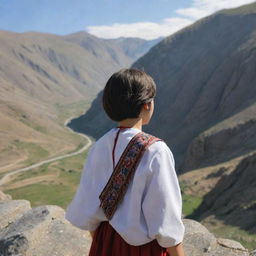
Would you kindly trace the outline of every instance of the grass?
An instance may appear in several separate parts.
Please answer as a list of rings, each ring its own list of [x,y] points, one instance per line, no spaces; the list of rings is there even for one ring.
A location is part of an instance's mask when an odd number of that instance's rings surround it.
[[[69,186],[61,184],[33,184],[24,187],[12,190],[8,190],[5,192],[11,195],[13,199],[25,199],[30,201],[31,202],[31,206],[33,207],[41,205],[57,205],[65,209],[66,205],[67,205],[67,201],[70,201],[74,192]]]
[[[48,204],[57,205],[65,209],[72,199],[75,193],[80,180],[81,172],[87,157],[88,149],[87,151],[75,156],[56,161],[57,162],[49,163],[21,174],[14,180],[10,184],[14,183],[18,181],[27,179],[28,178],[37,177],[48,174],[58,173],[58,176],[54,182],[46,183],[40,183],[29,185],[15,189],[8,189],[3,192],[11,195],[13,199],[21,199],[30,200],[32,207],[40,205],[46,205]]]
[[[187,188],[187,184],[184,182],[180,182],[180,187],[182,195],[182,213],[186,216],[191,214],[198,208],[201,203],[203,199],[203,197],[199,196],[193,195],[186,193]]]
[[[15,139],[13,143],[13,144],[18,150],[22,151],[26,151],[29,158],[22,163],[26,166],[28,166],[39,161],[40,160],[44,159],[49,156],[49,152],[39,145],[34,143],[22,141],[18,140],[20,139]]]
[[[11,183],[13,183],[21,181],[29,178],[36,177],[48,174],[52,173],[51,172],[51,168],[49,168],[50,163],[46,164],[45,164],[37,168],[29,170],[30,171],[21,172],[21,173],[17,175],[15,179],[13,179]]]
[[[201,203],[203,199],[202,197],[198,197],[190,195],[183,194],[182,196],[183,206],[182,211],[185,216],[192,214],[199,206]]]

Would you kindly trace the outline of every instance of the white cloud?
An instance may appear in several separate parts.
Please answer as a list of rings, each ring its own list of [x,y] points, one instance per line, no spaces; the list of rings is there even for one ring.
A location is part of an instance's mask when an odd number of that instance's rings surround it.
[[[203,17],[208,15],[209,13],[210,15],[209,11],[198,8],[192,7],[190,8],[180,9],[176,10],[176,13],[183,16],[191,18],[194,20],[196,20]]]
[[[163,36],[167,36],[192,23],[191,19],[184,18],[180,18],[174,17],[176,18],[171,18],[165,19],[159,23],[147,22],[143,22],[127,24],[122,24],[116,23],[110,26],[91,26],[87,27],[87,31],[92,34],[99,37],[104,38],[130,37],[136,37],[143,38],[148,40],[157,38]]]
[[[224,9],[237,7],[246,4],[251,3],[255,1],[249,0],[193,0],[191,4],[188,8],[181,9],[177,9],[176,12],[177,16],[164,19],[160,23],[148,22],[142,22],[126,24],[115,23],[111,25],[107,26],[90,26],[86,28],[86,31],[96,36],[103,38],[133,37],[137,37],[147,39],[154,39],[163,36],[165,37],[170,35],[188,25],[201,18],[211,14],[219,10]]]

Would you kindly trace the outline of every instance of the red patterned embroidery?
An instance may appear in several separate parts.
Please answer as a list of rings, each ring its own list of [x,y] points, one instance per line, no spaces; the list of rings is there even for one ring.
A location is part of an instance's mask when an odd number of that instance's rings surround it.
[[[103,210],[107,218],[110,220],[114,214],[118,206],[121,202],[127,190],[129,184],[135,172],[141,158],[142,158],[143,154],[147,147],[156,141],[162,140],[158,138],[149,134],[143,132],[139,132],[131,139],[126,148],[122,154],[112,174],[105,187],[101,193],[99,197],[101,202],[100,206]]]

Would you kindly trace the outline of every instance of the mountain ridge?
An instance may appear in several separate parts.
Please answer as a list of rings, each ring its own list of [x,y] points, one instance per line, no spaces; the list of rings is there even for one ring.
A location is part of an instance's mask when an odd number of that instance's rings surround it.
[[[30,164],[35,161],[74,150],[82,142],[80,138],[74,134],[70,134],[63,124],[66,118],[79,115],[88,108],[97,92],[101,90],[108,76],[115,71],[130,64],[135,59],[122,53],[122,48],[113,47],[113,51],[117,57],[117,61],[110,54],[106,54],[104,58],[99,58],[89,49],[69,40],[66,36],[61,36],[49,33],[31,32],[19,33],[1,30],[0,35],[0,78],[1,132],[0,160],[1,160],[0,173],[11,168],[19,168]],[[89,35],[97,42],[111,50],[111,44],[104,45],[105,41]],[[94,50],[99,56],[100,50],[94,46]],[[77,39],[73,34],[73,40]],[[88,36],[82,39],[87,40]]]

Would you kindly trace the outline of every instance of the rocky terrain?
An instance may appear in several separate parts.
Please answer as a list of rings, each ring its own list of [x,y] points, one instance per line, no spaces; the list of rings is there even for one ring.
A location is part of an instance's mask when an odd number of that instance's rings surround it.
[[[91,243],[91,239],[88,232],[79,229],[71,225],[64,217],[65,212],[62,208],[52,205],[48,205],[31,208],[29,202],[25,200],[13,200],[7,195],[1,192],[0,197],[0,256],[30,256],[34,255],[41,256],[51,255],[60,256],[75,256],[79,255],[84,256],[88,255]],[[183,219],[185,227],[184,246],[186,254],[192,256],[249,256],[249,251],[239,243],[235,241],[227,239],[217,238],[212,234],[200,223],[190,219]],[[254,256],[253,252],[251,252],[250,256]]]
[[[206,219],[214,213],[218,219],[223,220],[229,225],[238,226],[242,229],[246,230],[252,234],[256,234],[256,225],[255,221],[256,211],[256,170],[256,152],[243,159],[229,175],[224,175],[210,192],[206,194],[202,203],[198,209],[194,213],[191,217],[200,220]]]

